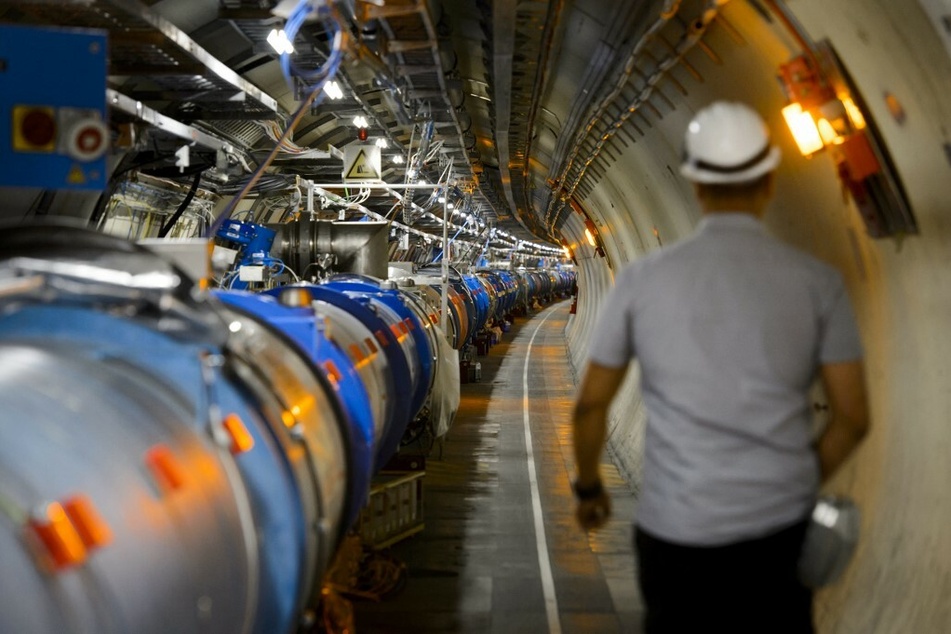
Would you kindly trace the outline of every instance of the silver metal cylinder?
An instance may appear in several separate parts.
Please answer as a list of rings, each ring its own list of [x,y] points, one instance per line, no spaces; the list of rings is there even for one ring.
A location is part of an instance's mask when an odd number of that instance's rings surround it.
[[[285,264],[304,278],[313,273],[315,267],[338,273],[357,273],[383,279],[387,278],[388,262],[387,254],[388,224],[381,222],[337,222],[302,219],[290,223],[267,226],[277,232],[271,254],[281,258]]]
[[[253,623],[257,590],[257,544],[247,496],[229,452],[189,423],[201,414],[182,396],[143,369],[100,357],[86,348],[63,343],[37,344],[0,343],[0,402],[4,403],[0,424],[0,553],[4,553],[0,574],[0,632],[213,632],[228,633],[247,632]],[[56,566],[56,538],[41,535],[79,495],[87,500],[99,520],[73,520],[61,526],[61,539],[73,543],[74,558]],[[72,537],[85,524],[89,532],[105,535],[104,543],[93,545]]]

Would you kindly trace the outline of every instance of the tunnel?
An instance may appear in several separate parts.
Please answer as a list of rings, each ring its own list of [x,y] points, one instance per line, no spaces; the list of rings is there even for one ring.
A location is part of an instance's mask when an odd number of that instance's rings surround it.
[[[401,593],[371,606],[353,599],[357,631],[642,631],[630,537],[642,475],[647,414],[635,360],[610,410],[605,458],[616,506],[608,537],[587,536],[570,522],[570,410],[609,293],[625,267],[690,239],[703,217],[693,184],[682,175],[685,131],[699,111],[715,101],[745,102],[763,118],[780,153],[773,198],[762,221],[770,235],[840,271],[862,336],[871,434],[821,491],[852,498],[861,512],[856,553],[838,581],[814,594],[815,631],[826,633],[946,632],[951,626],[951,506],[942,484],[950,481],[951,221],[949,216],[951,8],[940,0],[553,0],[0,0],[0,401],[3,441],[0,453],[0,631],[321,631],[329,580],[379,500],[393,492],[416,496],[409,528],[384,540],[404,562]],[[523,574],[538,582],[527,616],[497,616]],[[532,477],[498,502],[482,496],[508,483],[507,455]],[[571,574],[591,562],[603,572],[595,599]],[[530,554],[531,572],[501,573],[506,555]],[[818,425],[829,414],[826,396],[814,389],[809,404]],[[543,539],[547,523],[555,575],[546,589]],[[517,549],[479,539],[502,524]],[[476,541],[453,554],[432,550],[472,532]],[[495,570],[479,566],[479,547],[499,556]],[[446,603],[428,613],[424,587]],[[523,520],[511,528],[492,504]],[[529,481],[541,495],[533,518]]]

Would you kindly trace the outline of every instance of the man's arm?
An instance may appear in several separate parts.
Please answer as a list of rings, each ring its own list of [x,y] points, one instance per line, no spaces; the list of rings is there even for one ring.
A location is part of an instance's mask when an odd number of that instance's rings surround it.
[[[608,409],[623,380],[627,367],[611,368],[591,363],[587,369],[576,401],[573,418],[573,430],[574,452],[578,475],[575,485],[579,500],[576,516],[583,529],[594,529],[603,525],[610,513],[610,500],[601,487],[599,464],[606,437]]]
[[[826,481],[850,455],[868,433],[870,424],[862,361],[849,362],[825,364],[821,366],[821,378],[830,407],[831,419],[818,441],[817,445],[822,481]]]

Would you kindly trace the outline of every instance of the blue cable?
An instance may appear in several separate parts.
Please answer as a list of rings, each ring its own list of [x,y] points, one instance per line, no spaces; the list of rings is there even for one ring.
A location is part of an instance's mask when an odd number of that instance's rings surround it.
[[[293,62],[289,53],[281,52],[280,60],[283,76],[293,89],[293,77],[298,77],[305,81],[308,91],[322,89],[327,80],[335,74],[342,61],[342,47],[334,46],[329,57],[323,66],[313,70],[305,70]],[[310,0],[301,0],[289,16],[284,29],[287,39],[292,43],[307,17],[316,11],[324,17],[330,14],[329,8],[315,9]],[[335,40],[342,30],[336,20],[332,20],[331,39]]]
[[[435,263],[439,261],[443,255],[446,249],[448,249],[454,241],[464,229],[462,226],[456,233],[449,241],[446,247],[442,251],[431,263]]]
[[[288,138],[306,111],[320,103],[323,99],[322,88],[336,73],[343,60],[343,47],[336,42],[326,65],[311,74],[304,72],[303,76],[311,78],[320,77],[320,81],[309,88],[309,92],[293,115],[289,124],[266,159],[262,161],[243,188],[232,199],[223,212],[207,230],[206,236],[214,236],[220,228],[230,217],[238,203],[251,189],[276,156],[282,143]],[[309,0],[301,0],[289,18],[285,31],[288,38],[292,42],[307,15],[313,11]],[[293,89],[291,70],[300,70],[291,64],[289,56],[286,52],[281,55],[282,70],[286,69],[285,76]],[[334,40],[342,31],[341,25],[326,6],[324,10],[334,25]]]

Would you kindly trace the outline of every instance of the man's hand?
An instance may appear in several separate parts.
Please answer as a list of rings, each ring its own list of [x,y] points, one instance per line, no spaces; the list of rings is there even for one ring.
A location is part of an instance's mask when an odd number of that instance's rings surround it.
[[[601,528],[607,521],[611,514],[611,501],[606,491],[602,491],[597,497],[587,500],[579,500],[576,510],[576,518],[581,528],[585,530],[595,530]]]
[[[605,443],[607,423],[606,419],[608,408],[623,381],[627,368],[611,368],[589,363],[575,405],[573,416],[573,446],[578,478],[573,487],[578,499],[576,518],[580,526],[587,531],[597,529],[605,524],[611,513],[611,503],[609,497],[602,487],[599,471],[600,458]]]

